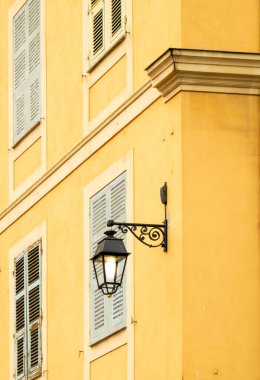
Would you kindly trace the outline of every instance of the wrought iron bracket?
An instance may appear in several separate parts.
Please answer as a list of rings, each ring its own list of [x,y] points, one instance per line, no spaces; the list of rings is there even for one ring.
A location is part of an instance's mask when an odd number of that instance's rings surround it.
[[[161,200],[165,207],[165,218],[162,224],[155,224],[135,223],[119,222],[112,220],[108,220],[107,225],[109,227],[117,226],[120,231],[125,234],[129,231],[133,234],[134,237],[147,246],[151,248],[158,247],[162,247],[165,253],[167,250],[167,230],[168,224],[166,216],[167,194],[167,187],[166,182],[160,191]]]

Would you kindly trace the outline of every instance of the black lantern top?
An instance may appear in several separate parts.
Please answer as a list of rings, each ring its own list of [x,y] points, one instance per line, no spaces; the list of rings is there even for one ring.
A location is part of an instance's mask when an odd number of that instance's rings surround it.
[[[106,295],[110,296],[116,292],[119,286],[121,286],[125,269],[127,258],[129,254],[126,250],[122,239],[114,237],[117,232],[113,230],[109,230],[105,232],[106,236],[98,243],[96,251],[94,255],[91,259],[92,260],[98,287]]]

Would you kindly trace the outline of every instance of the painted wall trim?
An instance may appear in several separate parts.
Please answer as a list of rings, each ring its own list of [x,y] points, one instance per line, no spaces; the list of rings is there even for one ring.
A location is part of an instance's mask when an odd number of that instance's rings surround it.
[[[182,49],[170,48],[145,69],[151,80],[153,87],[157,88],[166,102],[181,91],[195,91],[240,94],[260,95],[260,54],[254,53],[247,53]]]
[[[127,380],[134,380],[134,326],[131,322],[134,317],[134,243],[132,234],[126,236],[128,251],[133,253],[128,259],[127,276],[127,327],[122,330],[90,347],[89,325],[90,327],[89,304],[89,274],[90,272],[89,267],[91,264],[89,259],[90,235],[89,221],[90,209],[90,198],[124,172],[126,172],[126,212],[128,220],[133,220],[133,177],[134,153],[132,149],[124,156],[109,167],[92,181],[84,188],[83,200],[84,208],[84,354],[84,380],[90,380],[90,363],[102,356],[126,344],[127,344]]]
[[[83,61],[82,65],[83,91],[83,132],[85,136],[98,126],[102,122],[112,113],[118,108],[126,102],[128,98],[132,96],[133,92],[133,63],[132,40],[132,1],[125,0],[126,24],[126,33],[121,42],[115,45],[112,49],[108,51],[104,58],[97,62],[91,71],[90,70],[88,57],[90,50],[90,42],[88,36],[88,27],[89,19],[88,21],[89,0],[83,0]],[[123,56],[126,56],[126,88],[110,103],[92,120],[89,120],[89,89],[117,63]]]
[[[10,8],[8,12],[8,131],[9,135],[8,148],[8,163],[9,185],[9,201],[12,202],[25,192],[26,189],[37,181],[46,171],[46,100],[46,58],[45,35],[45,0],[41,0],[41,19],[40,23],[41,55],[40,59],[41,63],[41,120],[40,124],[29,131],[27,135],[14,146],[13,141],[13,83],[14,79],[13,68],[13,17],[21,8],[25,4],[27,0],[17,0]],[[14,189],[14,161],[29,149],[40,137],[41,139],[41,164],[38,169],[19,185],[17,189]]]
[[[159,98],[159,94],[156,89],[152,88],[150,83],[148,82],[115,111],[94,130],[72,149],[59,161],[51,168],[38,180],[4,210],[0,215],[0,233],[6,229],[57,185],[93,154],[111,139],[128,124]]]

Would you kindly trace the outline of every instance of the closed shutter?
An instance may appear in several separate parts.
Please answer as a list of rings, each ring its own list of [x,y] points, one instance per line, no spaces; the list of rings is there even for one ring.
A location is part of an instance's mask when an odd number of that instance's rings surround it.
[[[14,68],[14,144],[29,131],[33,127],[40,122],[40,0],[28,0],[16,15],[13,21],[13,46]]]
[[[104,51],[105,47],[105,2],[103,1],[95,2],[97,1],[92,1],[92,8],[90,11],[91,34],[92,39],[91,44],[91,61],[93,61]]]
[[[15,378],[20,380],[25,378],[27,370],[26,355],[27,351],[26,338],[26,279],[25,272],[26,274],[25,263],[25,256],[23,255],[16,259],[14,264],[15,266],[14,274],[15,278]]]
[[[125,33],[125,0],[89,0],[89,13],[88,11],[89,19],[90,44],[90,49],[89,56],[90,64],[94,64],[99,58],[103,56],[103,53],[107,51],[120,40]]]
[[[93,265],[91,265],[91,313],[91,344],[95,343],[118,330],[126,326],[126,274],[124,278],[124,283],[122,287],[118,289],[117,293],[110,298],[103,295],[102,291],[98,289],[96,279],[94,274]],[[97,242],[104,237],[104,232],[107,228],[106,222],[111,218],[120,221],[125,221],[126,209],[126,184],[125,175],[124,173],[98,193],[91,199],[90,207],[91,251],[91,258],[96,249]],[[119,232],[116,237],[122,237]]]
[[[38,123],[40,122],[40,0],[30,0],[28,6],[29,32],[28,36],[29,46],[28,56],[29,60],[29,81],[28,85],[29,107],[29,115],[28,128],[30,129]]]
[[[26,126],[27,94],[27,90],[26,81],[28,76],[27,73],[27,46],[28,42],[26,36],[27,26],[28,22],[27,20],[26,3],[15,16],[13,22],[13,47],[14,73],[14,95],[14,143],[18,141],[20,137],[24,135]]]
[[[27,304],[28,314],[28,353],[29,351],[28,362],[29,376],[31,378],[41,373],[41,260],[40,245],[38,244],[28,252],[27,261],[28,273],[27,296],[28,300]]]
[[[109,19],[110,25],[110,38],[112,42],[116,42],[114,41],[120,37],[121,37],[122,33],[124,30],[124,13],[125,15],[124,8],[124,1],[122,0],[110,0],[110,21]]]
[[[15,260],[15,268],[14,272],[15,278],[15,379],[19,380],[28,379],[33,379],[41,374],[41,364],[42,360],[41,353],[41,252],[41,245],[38,241],[29,251],[25,252]]]
[[[107,318],[105,297],[102,292],[98,289],[94,271],[92,263],[91,264],[90,275],[91,281],[90,285],[91,289],[91,343],[95,343],[97,341],[101,339],[108,334],[109,326],[109,322]],[[90,211],[90,215],[91,241],[91,253],[90,257],[92,257],[95,251],[97,246],[97,242],[103,237],[104,230],[106,229],[107,215],[107,196],[106,191],[103,190],[91,199]],[[100,267],[100,271],[103,269]]]
[[[111,188],[111,206],[110,213],[111,211],[110,219],[117,221],[122,221],[122,222],[126,220],[126,186],[125,175],[121,175],[112,185]],[[127,273],[125,272],[123,284],[112,297],[109,301],[112,303],[111,308],[111,327],[113,331],[117,330],[126,325],[126,283]],[[119,238],[125,238],[125,234],[118,232],[116,236]]]

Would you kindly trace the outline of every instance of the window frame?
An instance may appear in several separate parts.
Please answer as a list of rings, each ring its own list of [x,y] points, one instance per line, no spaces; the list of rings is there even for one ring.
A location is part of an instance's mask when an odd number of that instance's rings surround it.
[[[91,0],[87,0],[88,2],[87,9],[87,25],[88,23],[87,32],[89,41],[88,46],[87,61],[88,59],[88,72],[91,72],[99,63],[103,59],[119,44],[126,38],[127,34],[127,15],[126,0],[121,0],[122,14],[122,26],[113,37],[111,34],[111,21],[110,23],[112,9],[111,8],[111,4],[113,0],[96,0],[93,6],[91,6]],[[97,54],[93,54],[93,25],[92,18],[103,9],[103,30],[102,28],[103,36],[103,49],[97,51]]]
[[[131,149],[127,154],[103,171],[85,186],[83,195],[84,203],[84,354],[84,380],[90,380],[90,368],[91,362],[104,355],[126,344],[128,345],[127,354],[127,379],[130,380],[133,378],[134,368],[134,324],[131,322],[134,318],[134,292],[133,269],[134,252],[133,248],[134,244],[132,235],[128,234],[127,239],[128,250],[132,253],[128,258],[127,279],[127,324],[126,328],[120,330],[96,343],[91,346],[90,339],[90,317],[89,276],[91,263],[89,259],[90,228],[89,227],[90,198],[125,171],[126,172],[127,196],[127,203],[126,207],[127,213],[127,218],[132,220],[133,216],[133,152]]]
[[[40,99],[41,103],[40,122],[35,125],[14,144],[14,98],[13,94],[14,82],[13,42],[13,20],[16,15],[28,0],[18,0],[8,9],[8,156],[9,188],[9,201],[11,202],[16,199],[43,175],[46,171],[47,164],[46,149],[46,57],[45,34],[45,0],[40,0],[40,76]],[[16,160],[21,156],[40,138],[41,144],[41,166],[16,188],[14,188],[14,165]]]
[[[90,66],[88,58],[90,49],[89,26],[89,18],[88,14],[89,10],[89,0],[83,0],[83,52],[82,71],[83,85],[82,89],[83,95],[83,135],[85,136],[89,134],[94,130],[130,98],[133,93],[133,70],[132,47],[132,0],[124,0],[125,4],[125,33],[122,38],[115,42],[111,48],[104,52],[104,53],[96,63]],[[125,56],[126,60],[126,88],[114,99],[96,116],[90,120],[89,107],[89,90],[100,79],[115,65]]]
[[[39,239],[20,253],[14,260],[14,267],[19,261],[23,259],[24,263],[24,278],[25,282],[23,294],[25,307],[24,309],[25,321],[24,332],[21,331],[15,332],[15,341],[14,345],[15,359],[15,379],[19,380],[27,377],[32,378],[38,378],[42,376],[42,347],[41,332],[42,328],[41,323],[41,319],[42,301],[41,303],[42,295],[42,272],[41,274],[42,267],[41,263],[42,243],[41,239]],[[28,279],[29,277],[29,253],[37,247],[39,247],[39,278],[30,285]],[[40,353],[40,363],[39,367],[32,370],[30,369],[31,351],[30,335],[31,331],[36,330],[35,326],[37,326],[39,343],[38,350],[38,357]],[[37,287],[36,281],[39,286],[39,307],[40,311],[38,319],[30,323],[29,317],[30,313],[29,300],[29,295],[31,290]],[[27,350],[24,363],[25,369],[24,375],[22,376],[17,375],[16,370],[17,372],[17,355],[17,346],[16,339],[17,341],[21,335],[26,343],[24,345]],[[15,293],[16,277],[14,271],[14,280],[13,284],[14,290],[14,304],[15,316],[14,331],[16,324],[16,305],[17,299],[21,299],[21,294],[18,298],[18,294]]]
[[[41,353],[42,357],[41,366],[41,375],[30,376],[39,380],[43,380],[45,377],[45,373],[47,370],[47,318],[46,320],[47,312],[47,302],[46,298],[47,292],[46,269],[47,260],[46,253],[46,222],[44,221],[36,227],[9,249],[9,333],[9,345],[10,367],[10,380],[14,380],[16,377],[15,367],[16,363],[15,350],[15,338],[16,334],[15,329],[15,284],[14,282],[15,278],[14,274],[15,266],[14,264],[16,260],[31,249],[37,242],[41,241],[41,250],[40,254],[41,264]]]
[[[89,282],[90,290],[90,344],[93,345],[127,327],[127,274],[127,270],[123,280],[123,300],[122,304],[123,312],[123,318],[119,318],[115,324],[113,321],[113,301],[117,302],[119,294],[113,296],[110,298],[104,296],[100,289],[98,292],[98,299],[103,299],[104,303],[104,312],[105,322],[103,326],[102,331],[95,336],[94,331],[93,321],[95,317],[95,314],[93,310],[95,301],[95,297],[93,293],[97,290],[96,279],[94,276],[93,266],[90,264],[90,284]],[[93,235],[91,235],[93,223],[92,217],[93,203],[99,201],[100,203],[100,197],[105,197],[105,205],[104,203],[106,218],[104,219],[108,220],[112,218],[110,214],[111,210],[111,204],[112,188],[117,186],[124,181],[124,199],[125,203],[124,212],[124,216],[126,219],[127,211],[127,177],[126,172],[122,172],[119,176],[115,178],[90,198],[90,218],[89,222],[90,226],[89,258],[91,258],[93,254],[92,250],[93,246]],[[99,236],[98,241],[103,238],[106,226],[105,224],[104,229],[98,233]],[[127,241],[127,236],[125,235],[123,240]]]

